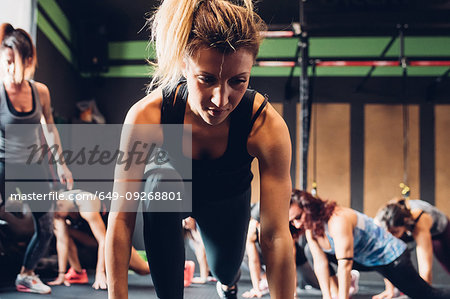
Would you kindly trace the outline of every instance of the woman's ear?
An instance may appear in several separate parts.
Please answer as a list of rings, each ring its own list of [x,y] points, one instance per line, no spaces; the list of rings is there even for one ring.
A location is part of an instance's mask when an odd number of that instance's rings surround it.
[[[32,64],[33,60],[33,58],[31,57],[27,57],[29,58],[24,59],[24,69],[26,69]]]
[[[189,63],[188,62],[188,58],[186,57],[182,59],[181,66],[182,74],[184,78],[187,78],[188,67]]]

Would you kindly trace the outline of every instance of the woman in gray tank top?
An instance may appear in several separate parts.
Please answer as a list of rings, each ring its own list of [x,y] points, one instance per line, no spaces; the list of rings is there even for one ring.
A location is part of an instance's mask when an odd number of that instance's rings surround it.
[[[427,202],[422,200],[412,200],[396,199],[389,202],[383,207],[379,211],[376,216],[376,221],[395,236],[407,242],[416,241],[416,247],[419,271],[421,277],[429,283],[432,283],[432,269],[433,253],[446,271],[450,274],[450,223],[447,216],[441,211]]]
[[[30,81],[34,73],[36,65],[36,51],[29,34],[22,29],[15,29],[12,25],[5,23],[0,26],[0,153],[0,178],[1,194],[3,204],[9,197],[17,194],[25,196],[46,193],[50,191],[46,181],[48,169],[44,164],[28,159],[30,155],[26,149],[28,145],[41,145],[41,132],[43,132],[49,146],[56,145],[58,158],[61,156],[62,150],[59,136],[52,117],[50,99],[48,88],[44,84]],[[29,202],[35,204],[32,211],[35,227],[35,232],[27,248],[21,270],[16,279],[16,289],[23,292],[50,293],[51,289],[46,285],[35,275],[34,270],[39,260],[46,252],[52,237],[53,223],[52,213],[48,212],[51,208],[51,204],[47,202],[34,200]],[[33,178],[39,178],[39,181],[20,183],[20,192],[15,191],[18,183],[10,182],[5,186],[5,169],[9,164],[8,177],[13,173],[19,175],[16,179],[24,179],[23,174],[33,173]],[[62,160],[62,163],[57,163],[57,172],[61,183],[67,183],[67,187],[71,190],[73,182],[72,174]],[[6,133],[6,125],[28,125],[26,132],[20,134]],[[44,119],[48,126],[39,126]]]

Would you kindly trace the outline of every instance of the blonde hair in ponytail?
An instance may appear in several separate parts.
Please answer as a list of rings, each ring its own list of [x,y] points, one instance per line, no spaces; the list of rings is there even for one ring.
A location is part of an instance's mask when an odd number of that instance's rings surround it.
[[[262,38],[260,31],[266,30],[266,25],[262,20],[253,10],[252,0],[244,0],[244,7],[234,4],[227,0],[164,0],[151,20],[152,40],[155,44],[157,59],[153,76],[149,89],[158,86],[171,88],[175,87],[182,75],[183,58],[194,56],[196,51],[202,47],[214,48],[223,53],[230,53],[241,48],[247,49],[256,57]]]

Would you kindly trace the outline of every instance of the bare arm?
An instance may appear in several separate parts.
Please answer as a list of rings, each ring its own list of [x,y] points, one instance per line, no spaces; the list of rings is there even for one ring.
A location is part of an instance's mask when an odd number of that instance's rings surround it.
[[[138,151],[146,152],[142,145],[143,140],[147,142],[143,137],[149,138],[154,142],[161,142],[152,133],[147,131],[148,127],[142,127],[141,124],[160,124],[160,109],[162,98],[162,94],[161,90],[157,90],[133,106],[128,113],[125,122],[121,137],[120,146],[120,150],[125,153],[124,160],[129,159],[133,160],[131,167],[127,168],[125,164],[117,165],[115,170],[113,191],[119,196],[119,200],[114,201],[113,201],[108,221],[108,227],[106,235],[106,268],[108,287],[108,295],[110,299],[124,298],[128,298],[128,270],[131,252],[131,248],[132,234],[134,230],[137,209],[139,202],[136,200],[120,200],[122,198],[126,198],[127,192],[139,192],[141,188],[141,181],[143,177],[144,167],[143,163],[136,163],[127,153],[131,152],[132,147],[140,142],[142,143],[134,149]]]
[[[251,218],[249,225],[248,236],[247,234],[246,249],[247,253],[251,280],[252,282],[252,286],[255,291],[260,292],[259,286],[259,282],[261,279],[260,270],[261,272],[261,266],[259,256],[256,245],[257,235],[257,221]]]
[[[134,224],[136,216],[136,213],[126,212],[111,212],[108,221],[108,227],[106,237],[106,250],[105,254],[106,260],[106,268],[108,288],[108,298],[114,299],[119,298],[128,298],[128,266],[131,254],[131,237],[134,230]]]
[[[310,250],[313,257],[314,263],[314,271],[318,280],[322,293],[323,299],[331,299],[330,281],[329,264],[328,259],[322,249],[319,245],[316,239],[312,236],[312,232],[308,229],[305,233]]]
[[[432,237],[430,231],[432,224],[432,217],[428,214],[423,214],[419,220],[413,232],[413,236],[415,241],[417,245],[416,248],[418,264],[419,272],[420,276],[426,281],[430,284],[432,283],[432,264],[433,258]]]
[[[68,190],[71,190],[73,187],[73,181],[72,174],[68,168],[65,162],[63,157],[62,152],[63,151],[58,130],[54,124],[54,120],[52,115],[51,106],[50,94],[48,88],[44,84],[40,83],[36,83],[37,90],[38,90],[41,101],[43,115],[42,116],[41,123],[43,127],[43,132],[49,147],[55,146],[56,151],[54,159],[60,162],[56,163],[57,166],[57,170],[61,185],[62,184],[66,184]]]
[[[209,267],[207,262],[206,253],[203,241],[200,232],[197,230],[195,218],[189,217],[183,220],[183,224],[185,229],[189,230],[191,236],[191,240],[194,247],[194,251],[200,270],[200,277],[194,277],[192,282],[195,283],[202,283],[200,284],[206,283],[209,275]]]
[[[61,218],[54,218],[54,231],[56,239],[56,244],[58,263],[58,277],[53,281],[48,283],[51,285],[59,285],[64,283],[66,285],[71,285],[66,281],[64,276],[67,268],[68,255],[69,249],[69,234],[67,224],[65,223],[65,219]]]
[[[200,275],[202,279],[206,282],[208,278],[209,274],[209,267],[207,261],[205,248],[199,232],[196,230],[192,232],[192,234],[194,239],[195,247],[195,254],[200,270]]]
[[[97,241],[98,245],[98,251],[97,260],[95,281],[93,285],[94,289],[106,289],[106,283],[105,260],[105,242],[106,228],[104,223],[99,212],[80,212],[81,217],[87,221],[94,236]]]
[[[291,143],[286,124],[270,104],[269,104],[257,120],[248,141],[249,153],[258,158],[260,170],[260,188],[261,192],[260,205],[261,220],[260,224],[261,248],[267,267],[267,274],[271,298],[291,298],[295,291],[295,272],[293,259],[292,240],[289,229],[289,219],[288,215],[291,190],[290,170],[291,154]]]
[[[340,212],[332,216],[329,221],[329,228],[330,234],[333,238],[335,243],[335,254],[338,261],[338,267],[337,272],[339,293],[338,294],[340,299],[345,299],[349,298],[349,291],[351,279],[351,271],[353,263],[353,228],[350,212],[346,211],[344,212]]]

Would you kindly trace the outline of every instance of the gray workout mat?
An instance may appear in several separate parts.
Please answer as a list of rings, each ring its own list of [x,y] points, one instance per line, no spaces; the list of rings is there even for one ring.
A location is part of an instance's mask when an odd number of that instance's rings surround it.
[[[0,289],[0,299],[22,298],[33,299],[53,298],[64,299],[73,299],[88,298],[92,299],[101,298],[107,298],[107,292],[92,289],[91,285],[94,279],[94,273],[89,273],[89,280],[90,284],[82,285],[73,285],[69,287],[63,286],[56,286],[52,287],[52,294],[48,295],[43,295],[16,292],[13,286]],[[157,299],[156,294],[150,276],[140,276],[130,272],[129,277],[129,299],[139,299],[143,298],[150,299]],[[193,284],[185,289],[185,299],[208,299],[219,298],[215,289],[215,283],[211,282],[204,285],[197,285]],[[359,292],[353,299],[369,299],[373,295],[382,291],[383,287],[379,284],[373,284],[361,282]],[[307,290],[299,290],[300,299],[306,299],[321,298],[321,294],[319,290],[313,289]],[[251,288],[251,283],[249,277],[242,277],[239,283],[239,296],[241,299],[243,293]],[[267,295],[262,298],[271,298]]]

